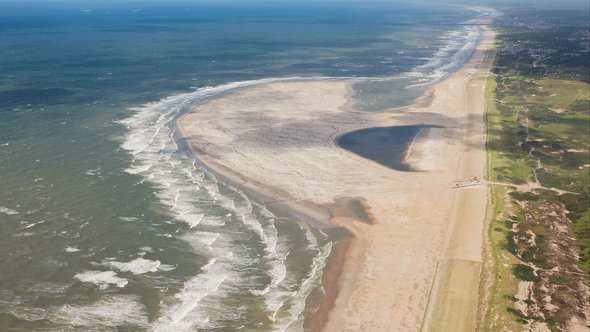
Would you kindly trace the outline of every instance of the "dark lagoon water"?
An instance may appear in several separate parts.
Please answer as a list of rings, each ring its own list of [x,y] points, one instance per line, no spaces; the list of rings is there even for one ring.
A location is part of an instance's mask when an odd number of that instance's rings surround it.
[[[337,143],[343,148],[347,150],[385,166],[400,171],[411,171],[411,168],[404,161],[406,157],[407,151],[415,138],[422,129],[429,128],[440,127],[429,125],[413,125],[409,126],[376,127],[358,130],[344,134],[338,138]]]
[[[217,181],[178,147],[173,137],[173,120],[191,104],[240,87],[283,79],[334,77],[357,78],[356,90],[362,109],[371,110],[404,103],[421,93],[421,85],[444,76],[469,55],[478,35],[478,27],[463,23],[483,13],[460,7],[393,2],[386,4],[353,3],[325,4],[254,4],[191,2],[58,2],[48,5],[24,1],[0,1],[0,275],[0,331],[97,331],[128,330],[187,331],[279,330],[301,331],[304,314],[313,311],[322,295],[320,277],[332,244],[330,235],[298,221],[275,215],[237,190]]]

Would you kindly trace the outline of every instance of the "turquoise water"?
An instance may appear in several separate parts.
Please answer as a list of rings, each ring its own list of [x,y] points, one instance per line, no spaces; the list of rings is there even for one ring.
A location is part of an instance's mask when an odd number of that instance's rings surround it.
[[[410,100],[423,84],[440,78],[468,55],[478,28],[461,24],[479,14],[459,7],[403,4],[263,4],[159,3],[141,4],[130,2],[113,3],[65,3],[55,5],[0,2],[0,244],[0,331],[149,329],[160,330],[301,330],[303,316],[314,309],[322,295],[319,279],[332,243],[329,234],[295,220],[275,215],[237,190],[221,183],[198,166],[174,141],[172,122],[188,105],[241,86],[284,78],[335,77],[367,77],[379,80],[357,82],[357,91],[362,109],[380,109]]]

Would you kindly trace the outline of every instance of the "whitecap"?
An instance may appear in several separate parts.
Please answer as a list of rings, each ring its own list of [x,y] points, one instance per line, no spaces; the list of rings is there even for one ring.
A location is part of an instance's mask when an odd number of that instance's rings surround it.
[[[46,309],[34,307],[28,307],[20,306],[10,310],[10,314],[19,319],[29,321],[36,321],[45,319],[47,317],[48,313]]]
[[[148,246],[144,246],[140,248],[141,251],[145,253],[146,252],[153,253],[154,251],[154,249],[152,247]]]
[[[150,272],[157,272],[161,264],[160,260],[149,260],[141,257],[128,262],[110,261],[103,262],[102,265],[114,268],[122,272],[130,272],[136,275],[143,274]]]
[[[199,310],[201,300],[217,291],[222,283],[228,278],[227,267],[222,263],[216,263],[216,259],[213,259],[203,267],[201,273],[187,281],[184,285],[182,290],[176,295],[177,302],[164,309],[161,315],[155,323],[153,327],[154,331],[168,331],[177,330],[186,331],[193,330],[194,325],[199,324],[208,324],[208,318],[202,310]]]
[[[240,216],[244,223],[248,227],[259,235],[262,241],[265,246],[266,258],[270,266],[267,272],[271,279],[270,283],[263,290],[250,290],[251,293],[258,296],[265,295],[265,304],[269,312],[269,318],[274,322],[277,314],[284,304],[286,299],[292,295],[292,292],[286,291],[280,287],[281,282],[286,278],[287,270],[285,263],[286,257],[286,251],[282,246],[278,249],[278,234],[274,222],[274,218],[271,218],[267,225],[263,226],[261,222],[249,215],[245,216]]]
[[[22,233],[17,233],[10,235],[13,237],[29,237],[35,234],[31,232],[20,232]]]
[[[82,282],[91,283],[97,285],[101,289],[107,289],[111,285],[113,285],[121,288],[127,285],[128,281],[127,279],[118,277],[114,271],[87,271],[74,275],[74,278]]]
[[[123,221],[131,222],[136,221],[139,219],[135,217],[129,217],[121,216],[117,218]]]
[[[91,176],[100,175],[101,173],[101,168],[99,167],[95,169],[92,169],[86,170],[85,174]]]
[[[19,214],[19,212],[15,210],[8,208],[4,207],[0,207],[0,213],[3,213],[7,215],[14,215]]]
[[[100,327],[104,327],[110,330],[114,330],[118,327],[123,326],[131,330],[140,329],[144,329],[148,327],[148,320],[145,307],[141,302],[139,296],[127,295],[116,295],[107,295],[95,302],[87,304],[67,304],[54,309],[52,314],[47,318],[53,323],[75,328],[86,328],[92,330],[96,330]]]
[[[296,291],[289,296],[290,305],[285,313],[281,313],[281,317],[275,323],[278,331],[285,331],[294,326],[303,326],[303,318],[302,314],[305,308],[307,298],[319,283],[329,255],[332,247],[332,242],[328,242],[324,245],[320,247],[315,236],[307,225],[301,226],[305,232],[306,237],[308,241],[308,249],[317,251],[310,266],[307,276],[298,287]]]
[[[31,228],[38,225],[43,223],[47,221],[48,220],[42,220],[40,221],[26,225],[24,228],[25,229]]]
[[[79,249],[75,247],[67,246],[64,250],[64,251],[70,253],[77,252],[81,251]]]
[[[56,294],[64,293],[71,285],[71,283],[51,282],[36,282],[34,285],[36,294],[37,293]]]
[[[219,233],[207,232],[195,232],[193,237],[192,235],[191,238],[207,246],[207,247],[211,247],[214,242],[218,239],[220,235]]]
[[[185,222],[189,225],[190,229],[200,224],[203,219],[204,215],[205,214],[197,213],[182,213],[178,215],[177,214],[177,218]]]
[[[404,76],[421,78],[416,83],[407,87],[408,88],[431,84],[446,77],[467,60],[474,50],[481,35],[481,28],[471,25],[465,25],[463,29],[451,30],[439,38],[444,44],[423,64],[414,68],[413,72],[407,73]]]
[[[161,264],[158,268],[158,270],[166,272],[171,271],[175,269],[176,269],[176,267],[172,265],[165,264]]]
[[[126,172],[130,174],[137,174],[145,172],[151,169],[152,165],[148,164],[146,165],[136,166],[132,166],[128,168],[125,169],[125,173]]]

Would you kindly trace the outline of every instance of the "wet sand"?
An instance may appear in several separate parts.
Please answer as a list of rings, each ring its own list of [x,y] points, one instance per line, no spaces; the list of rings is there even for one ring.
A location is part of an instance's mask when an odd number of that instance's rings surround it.
[[[338,241],[333,247],[331,252],[321,281],[325,294],[319,307],[314,314],[308,317],[304,321],[304,331],[320,331],[325,325],[338,295],[338,281],[343,271],[352,238],[345,238]]]
[[[332,285],[337,281],[332,310],[323,309],[313,319],[313,329],[322,328],[327,331],[399,331],[436,330],[436,326],[453,326],[453,318],[437,311],[437,303],[443,303],[459,284],[451,276],[464,275],[473,283],[479,276],[474,264],[453,264],[460,261],[480,262],[487,190],[477,185],[468,189],[454,189],[451,182],[475,175],[481,178],[485,170],[484,86],[489,70],[485,65],[486,50],[493,46],[493,32],[486,30],[482,42],[469,60],[448,78],[432,86],[428,103],[421,102],[403,109],[372,113],[353,110],[348,82],[296,82],[268,84],[236,91],[196,106],[177,121],[178,128],[197,158],[212,171],[247,191],[256,192],[268,206],[291,210],[296,216],[319,223],[342,226],[354,234],[340,267],[329,270],[324,283]],[[404,172],[394,170],[340,148],[334,140],[344,133],[364,128],[412,125],[429,125],[442,127],[424,129],[414,141],[406,159],[412,168],[423,172]],[[363,198],[374,220],[369,224],[342,212],[342,206],[338,202],[349,198]],[[473,316],[471,299],[478,297],[475,290],[454,299],[454,312]],[[443,276],[436,270],[440,262],[445,262],[445,272]]]

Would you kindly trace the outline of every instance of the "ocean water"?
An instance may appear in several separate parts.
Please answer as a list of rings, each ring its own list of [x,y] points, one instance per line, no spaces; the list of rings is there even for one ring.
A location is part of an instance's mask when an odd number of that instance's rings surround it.
[[[478,37],[478,27],[468,23],[483,12],[455,6],[425,5],[397,2],[377,4],[347,2],[336,4],[172,2],[67,2],[52,4],[0,1],[0,264],[0,331],[154,330],[159,331],[301,331],[303,319],[317,307],[323,293],[319,280],[334,241],[329,231],[318,230],[302,222],[274,214],[238,190],[220,182],[197,165],[174,140],[173,120],[191,104],[243,87],[278,80],[345,78],[354,81],[359,108],[371,111],[407,103],[420,94],[425,84],[444,77],[469,55]]]

